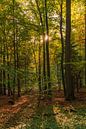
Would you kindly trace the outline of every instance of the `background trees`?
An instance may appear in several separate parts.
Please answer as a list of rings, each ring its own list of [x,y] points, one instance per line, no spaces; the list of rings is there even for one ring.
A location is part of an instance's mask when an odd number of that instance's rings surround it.
[[[85,43],[85,21],[84,12],[85,8],[83,0],[79,1],[75,0],[71,3],[71,1],[66,1],[62,0],[62,1],[36,0],[32,1],[32,0],[26,1],[28,0],[18,0],[12,1],[6,0],[2,0],[0,3],[0,52],[0,91],[0,95],[5,94],[11,95],[15,92],[19,96],[21,95],[22,91],[26,91],[30,88],[34,88],[38,89],[38,83],[40,91],[48,93],[47,91],[51,90],[54,87],[64,88],[64,92],[67,99],[74,99],[74,89],[79,88],[85,85],[85,64]],[[64,59],[65,56],[65,61]]]

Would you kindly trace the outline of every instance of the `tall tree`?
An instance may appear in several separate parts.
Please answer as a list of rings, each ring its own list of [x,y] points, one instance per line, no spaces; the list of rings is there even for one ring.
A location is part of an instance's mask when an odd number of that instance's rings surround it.
[[[85,2],[85,86],[86,84],[86,0]]]
[[[13,82],[13,98],[15,101],[15,92],[16,78],[16,37],[15,28],[16,30],[15,25],[15,0],[12,0],[13,6],[13,47],[14,51],[13,49],[14,53],[13,52],[14,60],[14,69]]]
[[[3,31],[4,35],[3,38],[3,63],[4,67],[3,72],[3,92],[5,96],[6,94],[6,74],[5,70],[6,62],[6,55],[5,57],[6,53],[6,39],[5,28],[5,24],[4,22],[4,27]],[[5,20],[5,19],[4,18],[4,20]]]
[[[21,91],[20,82],[20,76],[19,72],[20,68],[19,61],[19,57],[20,53],[19,48],[20,43],[19,45],[20,41],[20,38],[18,42],[18,37],[16,37],[16,62],[17,72],[18,70],[17,75],[17,79],[18,91],[18,97],[22,96],[21,95]],[[17,36],[19,32],[18,31],[18,27],[16,27],[16,34]]]
[[[66,36],[65,51],[65,64],[66,62],[65,67],[65,81],[66,85],[65,83],[66,87],[66,97],[65,95],[67,101],[68,100],[73,100],[74,98],[74,88],[72,84],[72,80],[71,65],[71,0],[66,0]]]
[[[38,54],[39,60],[39,68],[38,66],[39,72],[38,71],[39,76],[38,78],[39,86],[39,91],[40,93],[42,89],[41,84],[41,41],[39,39],[39,56]]]
[[[63,32],[63,28],[62,30],[63,26],[63,0],[61,0],[60,7],[60,28],[61,42],[62,48],[61,61],[61,66],[62,76],[62,80],[64,91],[64,95],[65,93],[65,84],[64,71],[64,43]]]
[[[48,12],[47,8],[48,10],[47,5],[47,0],[45,0],[45,21],[46,33],[45,37],[46,47],[46,56],[47,70],[47,79],[48,83],[47,81],[48,85],[48,93],[50,94],[51,93],[51,89],[50,76],[50,61],[49,57],[50,59],[49,54],[49,31],[48,18]]]

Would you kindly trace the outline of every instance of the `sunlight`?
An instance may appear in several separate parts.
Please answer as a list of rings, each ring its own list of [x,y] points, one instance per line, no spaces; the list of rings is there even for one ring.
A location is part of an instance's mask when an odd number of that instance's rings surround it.
[[[45,41],[47,41],[49,37],[46,33],[45,37]]]

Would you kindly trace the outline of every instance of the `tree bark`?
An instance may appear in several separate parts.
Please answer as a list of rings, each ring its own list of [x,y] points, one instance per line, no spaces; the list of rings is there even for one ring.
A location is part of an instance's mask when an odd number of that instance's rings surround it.
[[[42,90],[41,85],[41,45],[39,40],[39,69],[38,67],[39,71],[39,75],[38,79],[39,85],[39,92],[43,91]]]
[[[66,62],[65,67],[65,79],[66,85],[65,83],[66,87],[66,97],[65,95],[66,100],[73,100],[75,98],[74,95],[74,88],[72,84],[72,80],[71,65],[71,0],[66,0],[66,36],[65,51],[65,64]]]
[[[50,64],[49,51],[49,30],[48,21],[48,17],[47,4],[47,0],[45,0],[45,21],[46,33],[45,37],[46,49],[46,56],[47,70],[47,78],[48,90],[48,94],[51,94],[51,89],[50,76]]]
[[[15,93],[16,79],[16,44],[15,37],[16,39],[15,28],[15,15],[14,17],[15,9],[15,0],[12,0],[13,4],[13,44],[14,54],[13,52],[14,56],[13,54],[14,58],[14,71],[13,84],[13,98],[15,101]]]
[[[86,85],[86,0],[85,2],[85,87]]]
[[[64,41],[62,29],[63,25],[62,21],[63,23],[62,19],[63,19],[62,15],[63,17],[63,9],[62,11],[63,4],[63,0],[61,0],[60,9],[61,10],[60,15],[60,28],[61,42],[62,48],[61,61],[61,66],[62,78],[62,82],[64,90],[64,94],[66,94],[65,84],[64,71],[64,63],[63,65],[64,61]]]

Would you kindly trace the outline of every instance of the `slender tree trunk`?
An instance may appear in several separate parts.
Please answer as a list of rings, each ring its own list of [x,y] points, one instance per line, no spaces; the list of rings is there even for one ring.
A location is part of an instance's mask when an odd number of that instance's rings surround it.
[[[16,39],[15,28],[15,19],[14,15],[15,11],[15,0],[12,0],[13,4],[13,41],[14,55],[14,72],[13,85],[13,98],[15,101],[15,92],[16,78],[16,44],[15,37]]]
[[[6,83],[5,85],[6,78],[5,67],[6,63],[5,54],[6,53],[5,50],[5,43],[4,41],[4,45],[3,48],[4,46],[3,50],[3,54],[4,52],[3,57],[3,63],[4,67],[3,74],[3,92],[5,96],[6,94]]]
[[[17,73],[17,78],[18,90],[18,97],[22,96],[21,95],[21,91],[20,82],[19,69],[20,68],[19,65],[19,54],[18,45],[18,41],[17,44],[17,68],[18,72]]]
[[[66,0],[66,37],[65,52],[65,64],[66,62],[65,67],[65,74],[66,88],[66,97],[65,95],[67,101],[68,100],[73,100],[74,98],[74,88],[72,84],[72,78],[71,67],[71,63],[70,65],[71,61],[71,44],[70,46],[71,42],[70,44],[71,40],[71,0]]]
[[[34,44],[33,48],[33,52],[35,64],[36,73],[36,77],[38,75],[37,64],[36,56],[34,48],[36,47],[36,40],[35,38],[34,42],[33,46]]]
[[[66,94],[65,84],[64,71],[64,63],[63,65],[64,61],[64,42],[62,29],[63,25],[62,23],[63,21],[62,22],[63,17],[62,19],[63,13],[62,7],[63,5],[63,0],[61,0],[60,9],[61,10],[60,15],[60,28],[61,42],[62,48],[61,61],[61,66],[62,78],[62,82],[64,90],[64,94]]]
[[[7,55],[7,64],[8,70],[7,77],[8,81],[7,85],[8,89],[8,96],[12,95],[11,94],[11,93],[10,80],[10,78],[9,69],[10,71],[9,67],[10,69],[9,59],[8,46],[6,43]]]
[[[43,82],[45,93],[46,93],[47,88],[46,75],[46,62],[45,59],[46,61],[46,57],[45,54],[46,56],[45,49],[45,36],[44,32],[42,36],[43,40]]]
[[[3,90],[2,77],[2,68],[0,68],[0,95],[3,95]],[[1,61],[0,63],[2,63],[2,37],[1,39],[1,43],[0,41],[1,45],[0,47],[1,53],[0,55]]]
[[[27,56],[25,54],[25,65],[24,63],[25,69],[25,78],[24,83],[25,87],[25,91],[27,94],[27,76],[26,78],[27,70],[27,59],[26,58]]]
[[[21,95],[21,90],[20,83],[20,79],[19,68],[20,70],[19,61],[19,46],[20,38],[18,42],[17,36],[18,37],[19,37],[18,32],[18,26],[16,26],[16,62],[17,72],[18,70],[17,75],[17,81],[18,93],[18,97],[22,96]]]
[[[86,0],[85,1],[85,87],[86,85]]]
[[[6,23],[4,21],[4,29],[3,34],[4,32],[3,43],[3,63],[4,67],[3,72],[3,92],[5,96],[6,94],[6,73],[5,68],[6,70],[5,66],[6,68],[6,39],[5,26]]]
[[[39,75],[38,79],[39,85],[39,91],[40,93],[42,89],[41,86],[41,45],[39,40],[39,69],[38,67],[39,71]]]
[[[0,70],[0,95],[3,95],[3,91],[2,82],[2,70]]]
[[[61,79],[59,74],[60,68],[58,62],[57,62],[56,66],[57,76],[58,84],[57,82],[58,86],[58,91],[61,91]]]
[[[2,82],[2,70],[0,68],[0,95],[3,95],[3,91]]]
[[[50,76],[50,65],[49,52],[49,32],[48,19],[47,5],[47,0],[45,0],[45,21],[46,33],[45,37],[46,47],[46,56],[47,70],[47,78],[48,90],[48,94],[51,94],[51,89]]]

